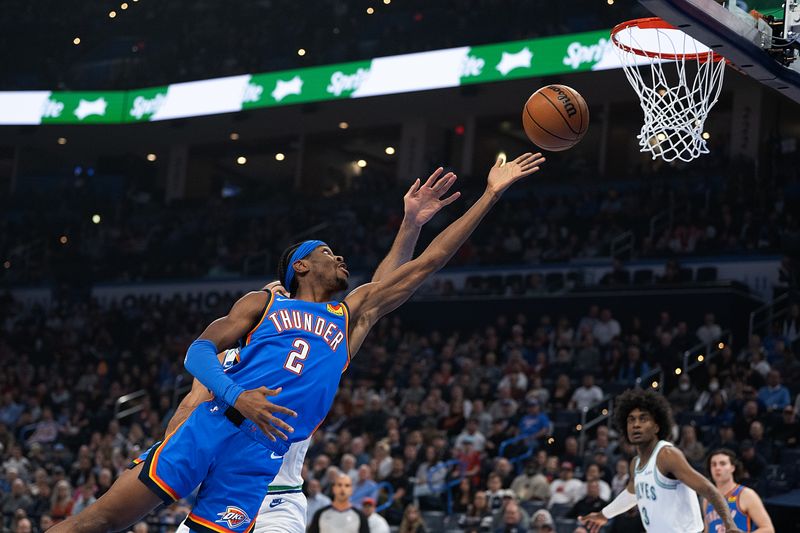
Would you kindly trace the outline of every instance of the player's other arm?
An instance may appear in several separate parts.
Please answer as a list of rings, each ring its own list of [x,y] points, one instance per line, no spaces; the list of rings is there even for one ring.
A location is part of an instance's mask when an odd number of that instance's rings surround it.
[[[727,533],[742,533],[734,525],[730,511],[724,497],[711,482],[691,467],[682,452],[674,446],[666,446],[659,452],[656,463],[660,471],[671,475],[691,488],[710,503],[721,518]]]
[[[634,474],[634,461],[632,460],[629,465],[629,481],[625,490],[621,491],[617,497],[599,512],[593,512],[586,516],[579,516],[578,519],[583,525],[589,529],[590,533],[598,533],[603,526],[612,518],[624,513],[633,508],[637,504],[635,495]]]
[[[526,153],[513,161],[506,163],[499,159],[490,171],[486,190],[476,203],[463,215],[444,230],[434,239],[420,256],[395,270],[378,282],[364,285],[353,291],[345,300],[352,312],[351,339],[351,354],[355,353],[369,329],[378,319],[392,311],[408,300],[417,288],[431,275],[443,267],[462,245],[506,189],[515,182],[537,171],[545,159],[540,154]]]
[[[753,533],[775,533],[775,529],[761,499],[753,489],[749,488],[744,488],[739,498],[739,502],[744,512],[751,517],[758,527]]]
[[[287,408],[273,404],[265,399],[267,395],[277,395],[281,389],[272,391],[264,387],[246,391],[225,374],[217,355],[220,350],[230,348],[241,338],[247,334],[263,313],[272,295],[270,292],[250,292],[237,301],[227,315],[212,322],[189,348],[185,360],[185,368],[193,375],[219,399],[234,407],[244,416],[257,424],[268,437],[275,441],[274,432],[284,439],[287,438],[277,427],[292,433],[293,428],[272,414],[276,412],[297,416],[295,412]]]
[[[413,254],[422,226],[426,223],[442,208],[458,199],[461,193],[457,192],[444,199],[440,199],[448,191],[457,179],[454,173],[449,172],[440,178],[444,170],[440,166],[428,179],[423,185],[418,178],[413,184],[404,197],[404,217],[392,246],[386,257],[381,261],[372,278],[373,283],[379,281],[389,273],[410,260]]]

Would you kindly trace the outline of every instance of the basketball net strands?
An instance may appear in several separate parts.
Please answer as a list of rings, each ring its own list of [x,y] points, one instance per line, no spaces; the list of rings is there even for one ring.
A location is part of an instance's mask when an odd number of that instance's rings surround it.
[[[703,135],[705,121],[709,112],[718,100],[724,77],[726,60],[692,37],[658,17],[633,20],[619,24],[612,30],[611,39],[619,56],[627,78],[639,97],[645,120],[637,137],[641,152],[649,152],[653,159],[660,158],[667,162],[678,160],[689,162],[709,152]]]

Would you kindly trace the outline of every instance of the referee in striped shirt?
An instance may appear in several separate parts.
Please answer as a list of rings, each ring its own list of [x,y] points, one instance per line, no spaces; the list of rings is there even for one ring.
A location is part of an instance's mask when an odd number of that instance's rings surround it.
[[[308,533],[370,533],[367,517],[362,512],[351,505],[350,500],[353,491],[351,478],[345,474],[340,474],[334,483],[332,492],[334,497],[331,505],[324,507],[316,512],[308,529]]]

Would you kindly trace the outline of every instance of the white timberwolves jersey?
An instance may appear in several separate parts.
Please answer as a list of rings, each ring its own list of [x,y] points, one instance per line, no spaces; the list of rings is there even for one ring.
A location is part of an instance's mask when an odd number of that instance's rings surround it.
[[[306,454],[310,444],[311,436],[306,439],[298,442],[292,443],[283,458],[282,464],[278,473],[270,485],[270,492],[276,492],[294,490],[301,490],[303,485],[302,470]]]
[[[647,463],[641,467],[638,456],[635,461],[635,474],[634,479],[637,502],[642,522],[648,533],[698,533],[704,530],[699,501],[696,492],[678,480],[671,479],[659,472],[656,463],[660,449],[673,444],[662,440],[657,443]]]

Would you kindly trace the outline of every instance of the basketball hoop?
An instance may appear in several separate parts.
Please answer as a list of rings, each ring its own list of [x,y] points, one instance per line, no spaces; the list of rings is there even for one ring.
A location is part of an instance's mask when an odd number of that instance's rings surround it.
[[[725,60],[711,49],[659,17],[632,20],[619,24],[611,31],[611,39],[617,51],[628,79],[639,97],[644,116],[644,123],[638,137],[641,152],[651,152],[653,160],[659,157],[668,162],[678,159],[689,162],[709,151],[702,136],[704,123],[710,110],[718,100],[724,75]]]

